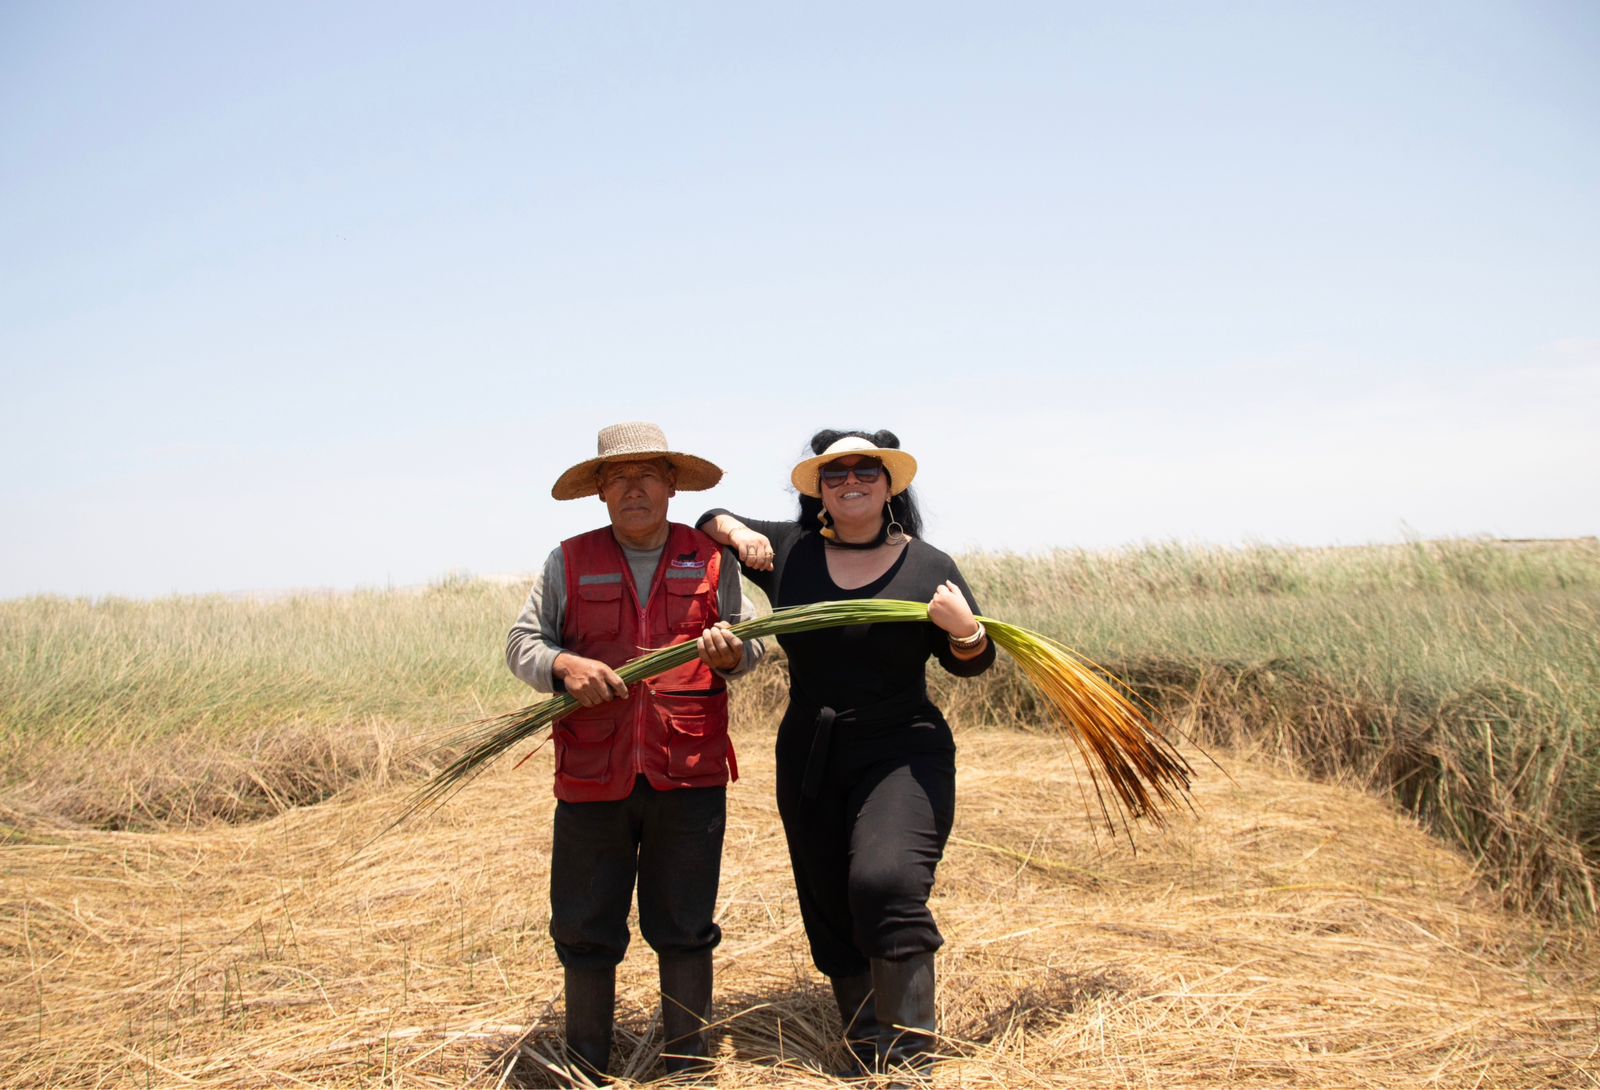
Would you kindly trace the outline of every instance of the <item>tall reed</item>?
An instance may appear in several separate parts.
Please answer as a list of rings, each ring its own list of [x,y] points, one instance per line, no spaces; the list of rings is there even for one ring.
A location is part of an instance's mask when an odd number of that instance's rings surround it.
[[[1113,809],[1124,819],[1145,817],[1161,824],[1164,810],[1187,801],[1191,770],[1184,758],[1102,671],[1063,644],[1020,627],[981,616],[993,642],[1010,653],[1056,712],[1055,724],[1075,742],[1094,783],[1102,815],[1111,826]],[[541,736],[580,705],[570,695],[562,694],[528,707],[444,732],[436,741],[441,751],[461,751],[415,792],[389,828],[443,804],[498,758],[520,743]],[[732,633],[745,639],[861,624],[928,622],[928,606],[922,603],[875,599],[826,602],[786,608],[731,626]],[[648,652],[616,669],[629,686],[692,661],[698,652],[693,640]]]
[[[1487,884],[1515,903],[1553,915],[1594,916],[1600,861],[1600,574],[1600,541],[1548,543],[1453,541],[1342,549],[1148,547],[1107,552],[1063,550],[1029,556],[967,554],[960,563],[986,613],[1059,639],[1109,668],[1165,716],[1205,743],[1247,747],[1315,776],[1359,782],[1403,807],[1478,864]],[[429,768],[400,759],[429,724],[462,722],[520,701],[528,690],[505,669],[501,649],[526,587],[455,578],[430,588],[260,600],[193,596],[149,601],[36,598],[0,602],[0,808],[108,828],[250,820],[325,797],[355,779],[423,776]],[[932,694],[953,723],[999,722],[1029,730],[1054,714],[1016,659],[1005,655],[983,678],[952,680],[930,673]],[[782,655],[733,688],[740,722],[764,723],[783,701]]]

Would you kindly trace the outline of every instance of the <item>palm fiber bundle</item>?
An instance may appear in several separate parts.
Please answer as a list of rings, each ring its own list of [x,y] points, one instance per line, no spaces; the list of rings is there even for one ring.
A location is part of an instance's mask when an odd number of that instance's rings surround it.
[[[1055,725],[1073,740],[1088,767],[1102,813],[1110,823],[1107,798],[1124,819],[1145,817],[1162,826],[1165,811],[1187,801],[1192,768],[1114,681],[1096,666],[1061,643],[1026,629],[980,616],[991,639],[1010,654],[1059,716]],[[521,742],[543,736],[554,723],[581,705],[564,693],[528,707],[448,731],[437,740],[440,749],[462,749],[460,753],[418,789],[390,827],[443,804],[497,758]],[[731,632],[744,639],[860,624],[928,621],[927,604],[904,601],[867,599],[827,602],[786,608],[732,626]],[[629,686],[695,659],[697,646],[691,641],[647,652],[616,670]]]

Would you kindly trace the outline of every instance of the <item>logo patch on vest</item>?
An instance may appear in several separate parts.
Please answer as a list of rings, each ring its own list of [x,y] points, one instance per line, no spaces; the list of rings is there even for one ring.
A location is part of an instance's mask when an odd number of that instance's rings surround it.
[[[696,559],[697,555],[695,552],[687,552],[671,560],[669,565],[673,568],[684,569],[701,569],[705,568],[707,561],[703,559]]]

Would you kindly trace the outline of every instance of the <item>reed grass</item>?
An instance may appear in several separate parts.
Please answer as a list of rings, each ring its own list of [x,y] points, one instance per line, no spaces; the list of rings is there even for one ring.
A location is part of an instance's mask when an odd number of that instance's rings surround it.
[[[1071,739],[1085,761],[1101,815],[1113,831],[1112,810],[1124,820],[1143,817],[1164,825],[1164,811],[1186,802],[1192,769],[1178,751],[1105,673],[1066,645],[1015,625],[980,616],[993,642],[1009,653],[1045,697],[1054,714],[1048,719]],[[502,755],[521,743],[543,736],[558,720],[580,707],[570,695],[561,694],[534,705],[445,732],[437,739],[437,749],[456,753],[415,794],[389,828],[445,802]],[[928,622],[928,605],[914,602],[876,599],[824,602],[782,609],[731,626],[731,632],[744,640],[860,624]],[[689,641],[650,651],[617,668],[618,675],[630,686],[696,659],[696,645]]]
[[[1013,608],[1016,620],[1048,632],[1068,632],[1149,701],[1208,745],[1267,753],[1308,776],[1353,781],[1402,807],[1474,861],[1490,885],[1514,904],[1548,915],[1595,921],[1600,906],[1600,640],[1600,542],[1563,543],[1443,542],[1363,550],[1150,550],[1092,556],[1063,551],[1032,558],[968,557],[963,565],[981,602],[1024,596]],[[986,713],[1001,720],[1019,688],[1000,675]]]
[[[1115,551],[963,556],[960,563],[986,612],[1073,646],[1123,679],[1158,712],[1206,745],[1267,755],[1306,776],[1355,783],[1403,808],[1474,863],[1489,890],[1549,916],[1593,919],[1600,858],[1600,573],[1600,541],[1552,543],[1452,541],[1350,549],[1198,549],[1163,546]],[[330,797],[353,783],[424,777],[415,742],[433,725],[464,722],[522,702],[528,690],[506,671],[500,651],[525,587],[455,578],[422,590],[303,595],[281,599],[173,598],[146,601],[37,598],[0,602],[0,807],[0,840],[53,824],[146,830],[255,820]],[[932,695],[959,731],[987,722],[1031,731],[1053,712],[1012,657],[979,678],[952,682],[931,671]],[[731,688],[735,726],[770,716],[786,696],[782,655]]]

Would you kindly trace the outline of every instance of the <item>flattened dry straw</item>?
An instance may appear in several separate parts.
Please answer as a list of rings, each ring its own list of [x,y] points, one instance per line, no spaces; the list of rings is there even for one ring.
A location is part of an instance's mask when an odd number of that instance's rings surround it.
[[[1123,819],[1143,817],[1164,826],[1164,810],[1187,803],[1193,769],[1105,673],[1062,643],[1023,628],[980,616],[992,640],[1011,655],[1060,718],[1055,724],[1074,741],[1089,771],[1102,815],[1111,823],[1105,786],[1110,786],[1110,800]],[[463,751],[415,792],[389,828],[443,804],[497,758],[522,741],[542,736],[556,721],[580,707],[572,697],[563,694],[531,706],[449,731],[439,739],[439,749],[463,747]],[[926,604],[893,600],[849,600],[790,607],[732,626],[733,633],[744,639],[860,624],[928,621]],[[616,672],[629,686],[695,659],[697,646],[692,641],[650,651],[620,667]]]

